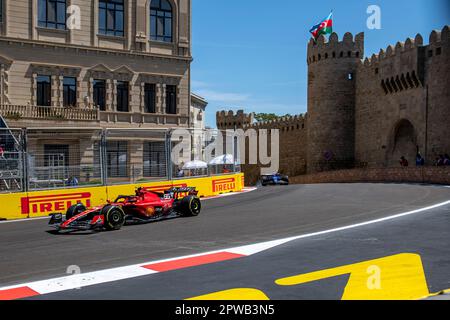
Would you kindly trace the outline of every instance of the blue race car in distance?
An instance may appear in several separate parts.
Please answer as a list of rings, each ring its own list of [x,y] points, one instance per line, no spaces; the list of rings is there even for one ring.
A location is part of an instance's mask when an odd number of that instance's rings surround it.
[[[285,175],[281,175],[280,173],[275,173],[277,174],[266,175],[262,175],[261,178],[261,182],[262,186],[273,185],[289,185],[289,177]]]

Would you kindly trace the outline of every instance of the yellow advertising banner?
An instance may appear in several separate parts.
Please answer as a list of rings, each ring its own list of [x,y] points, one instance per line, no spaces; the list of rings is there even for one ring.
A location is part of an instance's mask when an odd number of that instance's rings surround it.
[[[107,201],[107,196],[105,187],[90,187],[92,188],[63,189],[47,191],[42,191],[30,192],[20,199],[20,210],[23,218],[28,218],[48,216],[49,214],[57,212],[65,213],[68,208],[74,204],[79,203],[83,203],[86,207],[90,207],[98,205]]]
[[[28,214],[22,214],[22,205],[23,199],[27,199],[27,193],[15,193],[11,194],[0,194],[0,200],[1,206],[0,215],[0,219],[19,219],[28,218]]]
[[[24,193],[0,194],[0,200],[2,204],[2,209],[0,213],[0,219],[19,219],[41,217],[45,217],[52,213],[58,212],[65,213],[70,206],[77,203],[82,203],[87,207],[92,207],[104,204],[109,200],[113,201],[120,195],[133,195],[138,187],[144,187],[157,192],[163,192],[173,187],[195,187],[199,192],[199,197],[205,197],[214,196],[226,193],[243,191],[244,185],[244,174],[235,174],[219,176],[196,178],[189,178],[177,180],[124,185],[83,188],[62,189],[45,191],[39,191]]]

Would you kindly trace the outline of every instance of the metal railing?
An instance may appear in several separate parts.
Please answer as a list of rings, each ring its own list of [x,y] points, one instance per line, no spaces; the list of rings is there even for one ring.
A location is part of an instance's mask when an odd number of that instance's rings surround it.
[[[0,116],[11,121],[18,121],[24,119],[52,120],[61,121],[65,120],[74,121],[119,123],[160,124],[169,124],[177,126],[183,123],[187,123],[189,117],[178,114],[159,114],[136,112],[101,111],[97,108],[60,107],[54,106],[10,105],[12,104],[0,104]]]
[[[3,117],[15,120],[26,119],[65,120],[93,121],[97,121],[99,118],[97,110],[93,109],[58,107],[27,106],[25,105],[0,105],[0,112]]]
[[[205,150],[216,139],[207,136],[203,130],[192,131],[188,140],[192,142],[184,158],[176,158],[174,149],[180,141],[173,136],[173,130],[153,129],[100,129],[78,128],[50,128],[16,129],[0,128],[0,193],[7,193],[66,188],[75,188],[123,184],[131,184],[178,179],[189,177],[203,177],[213,175],[233,173],[240,169],[235,163],[209,165]],[[191,167],[190,163],[201,165]]]

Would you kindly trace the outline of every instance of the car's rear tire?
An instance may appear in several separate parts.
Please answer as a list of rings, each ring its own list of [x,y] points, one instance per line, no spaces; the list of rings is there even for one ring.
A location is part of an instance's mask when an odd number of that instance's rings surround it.
[[[82,213],[87,210],[85,206],[81,203],[79,203],[74,205],[73,205],[67,210],[66,215],[66,220],[68,220],[81,213]]]
[[[125,214],[122,208],[118,206],[116,206],[108,205],[103,208],[101,212],[104,217],[104,225],[105,229],[109,231],[120,230],[125,223]]]
[[[200,214],[201,210],[201,202],[199,198],[195,196],[187,196],[181,200],[180,207],[180,211],[183,216],[187,216],[190,217],[197,216]]]

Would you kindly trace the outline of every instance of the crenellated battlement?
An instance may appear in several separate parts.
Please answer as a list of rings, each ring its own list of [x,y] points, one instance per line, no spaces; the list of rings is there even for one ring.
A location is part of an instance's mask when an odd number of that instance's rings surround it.
[[[218,129],[228,129],[241,128],[254,122],[254,114],[252,113],[248,114],[243,111],[244,110],[240,110],[235,113],[234,111],[220,111],[216,113],[216,122]]]
[[[328,59],[351,58],[361,59],[364,55],[364,33],[359,33],[354,37],[351,33],[347,32],[343,37],[342,41],[340,41],[338,36],[336,33],[332,33],[328,39],[322,34],[315,42],[312,38],[308,44],[307,62],[310,64],[317,63]]]
[[[288,117],[282,117],[276,120],[266,121],[262,121],[246,125],[243,129],[253,129],[257,130],[262,129],[278,129],[284,131],[305,130],[306,126],[306,121],[307,115],[299,114],[301,115],[297,115]]]
[[[423,47],[423,37],[418,33],[414,39],[408,38],[403,42],[397,42],[395,46],[390,45],[385,49],[380,49],[379,54],[374,54],[370,57],[365,57],[363,64],[366,67],[378,66],[381,61],[389,59],[394,58],[403,54],[407,52],[415,51],[419,48]]]
[[[248,114],[241,110],[240,110],[235,113],[234,111],[220,111],[216,113],[216,120],[218,129],[224,130],[227,129],[256,129],[254,130],[263,129],[279,129],[283,131],[285,129],[294,130],[302,130],[306,128],[306,122],[307,114],[302,114],[286,117],[282,117],[276,120],[255,122],[254,115],[253,113]]]
[[[424,46],[424,42],[422,34],[417,34],[414,39],[408,38],[403,42],[397,42],[395,46],[390,45],[385,49],[380,49],[379,54],[374,54],[370,57],[365,57],[363,64],[366,67],[371,67],[378,66],[380,62],[398,57],[405,53],[410,52],[416,51],[421,48],[432,47],[440,47],[444,43],[449,41],[450,34],[450,30],[449,26],[445,26],[441,31],[435,30],[432,31],[429,36],[429,44]]]

